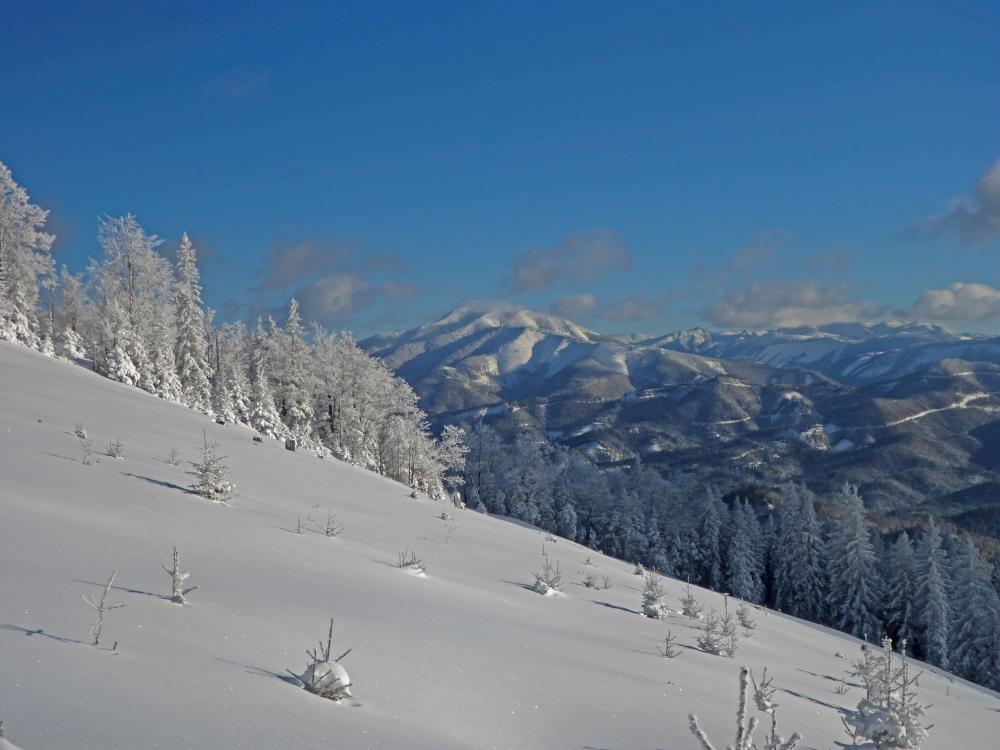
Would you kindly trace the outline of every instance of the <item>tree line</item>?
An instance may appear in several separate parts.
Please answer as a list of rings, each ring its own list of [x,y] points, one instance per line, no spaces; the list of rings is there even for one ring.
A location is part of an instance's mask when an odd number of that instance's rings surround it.
[[[6,166],[0,162],[0,340],[18,342],[48,354],[83,360],[107,377],[214,416],[219,422],[244,424],[269,437],[292,438],[436,496],[452,492],[460,478],[464,453],[463,430],[451,427],[435,440],[410,386],[361,349],[349,334],[329,332],[316,323],[306,328],[294,298],[288,302],[286,321],[279,325],[272,316],[258,319],[253,329],[240,322],[214,325],[212,312],[203,303],[196,249],[185,232],[173,264],[159,250],[164,241],[144,229],[133,215],[100,218],[97,236],[100,254],[82,274],[72,274],[64,266],[57,274],[51,253],[54,236],[44,230],[48,212],[33,203]]]

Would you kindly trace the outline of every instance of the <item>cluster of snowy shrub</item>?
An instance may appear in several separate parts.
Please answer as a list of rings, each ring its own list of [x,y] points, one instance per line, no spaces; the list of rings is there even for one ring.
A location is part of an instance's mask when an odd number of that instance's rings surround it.
[[[604,472],[580,455],[524,435],[506,445],[492,428],[480,423],[469,430],[464,492],[470,506],[518,518],[618,558],[642,564],[661,573],[816,622],[823,623],[877,643],[884,634],[898,642],[906,638],[915,656],[982,684],[1000,689],[1000,572],[986,560],[972,539],[950,537],[929,521],[914,542],[907,532],[884,538],[867,523],[863,502],[855,487],[846,487],[837,497],[823,498],[827,516],[817,515],[815,495],[799,485],[782,486],[780,499],[771,506],[756,507],[738,498],[725,502],[717,491],[669,481],[653,469],[641,465]]]
[[[437,496],[454,488],[465,451],[460,428],[448,428],[439,440],[432,439],[413,390],[380,362],[364,353],[348,334],[330,334],[317,325],[307,333],[295,299],[290,300],[285,324],[259,318],[253,331],[241,323],[213,326],[211,313],[203,304],[196,249],[186,234],[181,237],[175,265],[157,251],[163,241],[143,229],[133,215],[100,219],[98,237],[102,255],[81,275],[71,274],[65,267],[57,274],[49,251],[55,237],[44,230],[48,212],[32,204],[7,167],[0,162],[0,340],[16,341],[49,354],[89,360],[94,369],[110,378],[213,415],[220,422],[245,424],[266,435],[324,447],[335,455]]]

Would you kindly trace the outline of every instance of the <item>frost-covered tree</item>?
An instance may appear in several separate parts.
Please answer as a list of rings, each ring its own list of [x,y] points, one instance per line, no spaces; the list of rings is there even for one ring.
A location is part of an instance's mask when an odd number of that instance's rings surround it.
[[[205,317],[196,250],[185,231],[182,236],[177,254],[175,271],[176,279],[174,298],[176,337],[173,354],[184,403],[195,409],[206,411],[210,408],[210,394]]]
[[[267,362],[263,332],[259,323],[250,355],[250,374],[249,423],[257,432],[270,437],[279,438],[287,433],[275,406],[267,372]]]
[[[208,441],[206,433],[203,441],[201,461],[194,464],[196,481],[192,488],[193,492],[206,499],[227,503],[235,489],[235,485],[228,479],[228,470],[224,462],[224,457],[218,456],[218,443]]]
[[[754,536],[759,536],[759,525],[754,529],[757,522],[752,510],[747,503],[738,500],[731,515],[729,539],[724,552],[726,577],[725,582],[728,592],[737,597],[749,601],[758,602],[762,600],[761,563],[759,556],[759,549],[755,547]]]
[[[703,584],[717,591],[722,589],[724,568],[723,561],[722,536],[725,508],[717,494],[712,490],[702,496],[702,508],[698,523],[700,562],[700,579]]]
[[[947,558],[943,548],[941,535],[932,518],[928,518],[928,527],[920,539],[916,556],[917,588],[916,592],[917,616],[920,631],[919,646],[925,660],[944,669],[949,669],[950,645],[950,630],[952,622],[952,614],[948,599],[949,579]]]
[[[0,340],[16,341],[35,348],[41,345],[40,330],[36,309],[39,299],[40,280],[51,275],[53,270],[50,249],[55,237],[43,230],[49,212],[31,203],[26,190],[15,182],[9,168],[0,161]]]
[[[655,571],[650,571],[645,574],[642,596],[641,611],[644,616],[655,619],[666,619],[668,612],[664,599],[664,594],[661,577]]]
[[[823,541],[820,527],[815,513],[813,495],[804,488],[792,488],[779,512],[779,523],[773,560],[773,600],[776,608],[794,616],[815,621],[819,620],[822,614],[825,597],[825,588],[823,562]]]
[[[895,643],[907,642],[911,644],[915,642],[917,620],[916,615],[916,574],[913,549],[908,533],[903,531],[891,548],[887,563],[885,602],[885,622],[888,635]]]
[[[180,605],[186,604],[186,595],[198,589],[198,585],[185,587],[185,583],[190,576],[190,571],[184,570],[180,567],[178,547],[174,546],[173,550],[172,567],[162,566],[164,570],[171,578],[171,602]]]
[[[750,678],[749,671],[746,667],[740,669],[739,686],[739,701],[737,707],[735,742],[726,746],[730,750],[755,750],[758,746],[754,743],[753,736],[758,726],[758,718],[749,716],[749,694]],[[762,704],[769,707],[761,710],[769,714],[772,720],[771,736],[765,739],[764,750],[795,750],[802,737],[796,732],[786,740],[782,739],[777,731],[775,715],[776,704],[772,701]],[[717,750],[715,746],[701,727],[695,714],[689,714],[689,728],[701,746],[702,750]],[[761,700],[757,697],[760,693],[760,687],[755,685],[755,697],[758,707],[762,706]]]
[[[155,251],[162,241],[154,235],[147,234],[131,213],[116,219],[104,216],[99,223],[98,238],[102,248],[101,261],[91,263],[90,271],[95,283],[97,307],[101,326],[95,360],[98,369],[109,377],[154,393],[158,391],[154,363],[156,352],[150,349],[166,345],[165,336],[159,335],[156,329],[164,319],[170,317],[169,308],[172,291],[172,276],[169,263]]]
[[[864,513],[863,502],[855,487],[849,486],[844,489],[839,508],[840,514],[828,546],[829,623],[857,637],[876,638],[881,631],[878,609],[882,587]]]
[[[279,330],[275,327],[272,336],[273,347],[271,360],[272,374],[275,384],[274,390],[275,404],[284,423],[292,435],[300,438],[308,436],[311,432],[313,412],[312,379],[309,358],[309,347],[304,338],[304,330],[297,301],[294,297],[289,301],[287,321],[283,329]]]
[[[82,279],[78,276],[70,273],[64,264],[60,272],[59,283],[59,301],[55,317],[55,336],[59,353],[71,358],[81,358],[86,356],[88,347],[85,332],[84,312],[86,301]]]
[[[918,676],[910,675],[905,645],[900,649],[901,655],[897,657],[893,652],[891,640],[887,638],[883,640],[882,655],[870,661],[876,667],[870,671],[868,696],[859,703],[856,710],[847,712],[842,720],[855,746],[869,750],[916,750],[927,737],[927,731],[920,721],[926,711],[917,701],[915,690]]]
[[[952,564],[951,608],[953,625],[951,632],[953,645],[949,661],[952,669],[965,678],[992,687],[1000,685],[1000,597],[990,581],[989,567],[984,562],[975,543],[969,536],[958,544]]]

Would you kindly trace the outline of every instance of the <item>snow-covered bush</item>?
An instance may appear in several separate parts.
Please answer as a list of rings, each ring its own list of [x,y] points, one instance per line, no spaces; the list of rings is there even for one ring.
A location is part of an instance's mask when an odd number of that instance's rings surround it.
[[[343,533],[344,528],[338,524],[336,516],[332,511],[332,509],[328,509],[328,515],[325,523],[321,523],[315,520],[310,518],[313,522],[319,532],[328,538],[334,538],[339,536]]]
[[[82,440],[86,440],[89,436],[86,427],[83,423],[76,423],[74,427],[74,435],[78,438]]]
[[[655,571],[650,571],[645,575],[642,596],[642,614],[647,617],[655,619],[663,619],[667,617],[668,610],[664,602],[664,595],[661,578]]]
[[[186,604],[186,595],[198,589],[197,585],[185,588],[184,585],[190,575],[190,571],[182,570],[179,563],[179,552],[176,546],[173,549],[173,558],[172,567],[162,566],[165,572],[171,576],[171,601],[176,604],[181,605]]]
[[[543,566],[541,571],[535,573],[535,582],[531,588],[536,592],[543,595],[548,595],[553,593],[562,591],[562,577],[558,560],[554,566],[550,562],[548,554],[543,549]]]
[[[88,438],[81,438],[80,443],[82,454],[81,462],[85,465],[92,465],[93,447],[93,442]]]
[[[858,703],[856,710],[848,712],[843,719],[844,725],[854,744],[866,750],[916,750],[927,737],[927,730],[920,721],[926,711],[916,700],[916,687],[919,675],[910,676],[904,640],[901,655],[894,654],[891,640],[887,638],[883,640],[881,656],[873,657],[869,647],[861,663],[865,669],[866,697]]]
[[[757,746],[752,737],[759,723],[757,717],[748,717],[750,673],[746,667],[740,669],[739,683],[740,689],[737,710],[737,725],[735,741],[727,746],[728,750],[756,750]],[[761,709],[772,717],[772,733],[765,741],[762,750],[795,750],[802,737],[796,732],[787,741],[778,736],[774,718],[775,706],[772,701],[769,709]],[[703,750],[716,750],[716,747],[701,728],[695,714],[689,714],[689,725],[692,733],[696,738]],[[758,709],[762,705],[758,701]]]
[[[111,458],[119,460],[124,459],[124,451],[123,446],[119,439],[115,438],[114,440],[110,441],[106,450],[106,455]]]
[[[397,567],[407,570],[415,574],[421,575],[425,573],[426,569],[421,559],[416,556],[415,552],[407,548],[398,554],[398,558]]]
[[[352,684],[349,673],[339,662],[351,652],[350,648],[335,659],[331,659],[333,624],[331,617],[326,644],[320,642],[317,649],[313,649],[306,652],[311,661],[301,675],[288,671],[308,692],[336,702],[352,695]]]
[[[217,455],[218,444],[214,441],[210,443],[205,435],[202,450],[202,460],[194,464],[197,480],[192,487],[192,491],[207,499],[222,502],[228,501],[235,489],[235,485],[228,480],[228,470],[224,463],[224,458]]]

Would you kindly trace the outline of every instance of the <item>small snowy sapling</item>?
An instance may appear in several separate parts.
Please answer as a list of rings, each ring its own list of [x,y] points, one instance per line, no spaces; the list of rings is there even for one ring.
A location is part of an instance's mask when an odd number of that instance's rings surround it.
[[[664,641],[656,647],[661,656],[672,659],[678,655],[678,652],[674,645],[675,638],[669,628],[666,633]]]
[[[349,674],[339,662],[351,652],[350,648],[335,659],[331,660],[333,621],[331,617],[326,644],[320,642],[317,649],[313,649],[306,652],[310,659],[310,663],[301,675],[288,671],[308,692],[336,702],[352,695],[351,689],[352,685]]]
[[[107,599],[117,574],[117,570],[114,570],[110,576],[105,586],[101,595],[98,599],[83,595],[82,598],[96,613],[96,618],[90,630],[91,641],[92,645],[99,647],[105,613],[111,610],[124,607],[125,603],[109,603]]]
[[[192,487],[192,491],[206,499],[222,502],[227,502],[235,489],[235,485],[227,479],[228,470],[224,463],[224,458],[217,455],[218,444],[214,442],[208,442],[206,433],[203,438],[202,455],[202,461],[194,464],[197,481]]]
[[[702,615],[703,606],[695,599],[690,586],[689,582],[686,587],[684,596],[680,600],[682,610],[682,614],[691,619],[700,619]]]
[[[725,746],[730,750],[756,750],[757,746],[752,739],[758,725],[757,717],[748,717],[749,699],[749,672],[745,667],[740,670],[740,685],[739,702],[737,708],[737,729],[734,743]],[[787,740],[783,740],[777,733],[773,720],[773,708],[769,712],[772,717],[772,736],[766,739],[762,750],[795,750],[802,737],[796,732]],[[689,725],[692,733],[698,741],[702,750],[716,750],[716,746],[712,743],[700,726],[696,715],[689,713]]]
[[[74,427],[74,432],[75,436],[82,440],[88,440],[88,433],[86,427],[83,423],[76,423]]]
[[[111,458],[119,460],[124,459],[124,454],[123,445],[117,437],[114,440],[110,441],[106,450],[106,455]]]
[[[190,575],[190,571],[182,570],[179,563],[179,552],[176,546],[173,549],[173,560],[172,567],[162,566],[165,572],[171,576],[171,601],[176,604],[181,605],[186,604],[186,595],[198,589],[197,585],[185,588],[184,584]]]
[[[756,629],[756,625],[752,617],[749,609],[743,601],[737,609],[737,618],[742,629],[745,637],[750,638]]]
[[[536,592],[543,595],[562,591],[562,579],[559,562],[553,566],[550,561],[547,552],[543,549],[543,556],[544,560],[541,572],[535,572],[535,582],[531,588]]]
[[[723,649],[723,640],[720,630],[719,619],[714,610],[712,610],[703,618],[702,631],[696,639],[698,647],[704,652],[718,655],[722,653]]]
[[[418,575],[426,572],[426,569],[421,559],[416,556],[415,552],[406,548],[404,551],[399,553],[397,567],[408,570]]]
[[[93,463],[92,456],[93,458],[93,446],[92,441],[88,438],[81,438],[80,442],[82,453],[81,463],[88,466]]]
[[[655,571],[650,571],[645,575],[642,597],[642,614],[647,617],[655,619],[666,619],[668,611],[664,601],[664,595],[661,578]]]
[[[337,523],[336,515],[332,511],[332,509],[328,509],[328,516],[324,525],[314,520],[313,521],[318,531],[328,538],[335,538],[343,534],[344,528]]]

